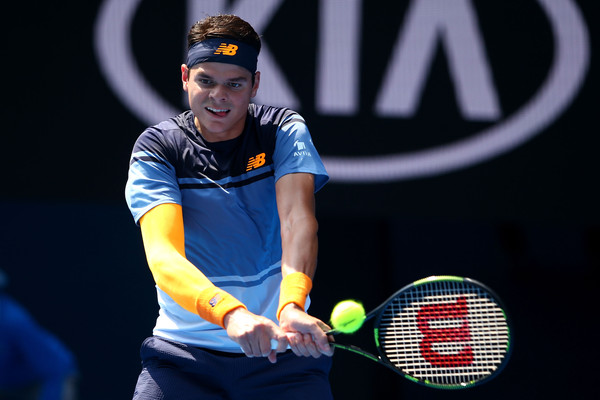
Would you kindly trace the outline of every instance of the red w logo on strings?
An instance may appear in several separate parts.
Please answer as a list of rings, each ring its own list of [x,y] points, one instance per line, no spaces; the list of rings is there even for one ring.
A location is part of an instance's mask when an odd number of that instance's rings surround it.
[[[418,328],[424,336],[420,344],[420,350],[422,355],[428,362],[437,367],[449,368],[469,365],[473,363],[473,349],[469,344],[471,337],[469,328],[467,303],[465,297],[459,297],[456,302],[452,303],[436,304],[423,306],[419,311],[417,317],[417,322]],[[443,354],[433,348],[435,344],[439,344],[443,347],[452,349],[453,347],[447,346],[451,341],[457,348],[463,344],[459,351],[448,353],[444,352]],[[435,327],[435,322],[438,322],[439,327]]]

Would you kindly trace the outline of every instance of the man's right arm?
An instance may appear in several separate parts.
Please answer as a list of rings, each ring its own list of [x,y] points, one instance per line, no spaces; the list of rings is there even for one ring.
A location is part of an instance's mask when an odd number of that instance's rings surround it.
[[[185,257],[185,242],[182,209],[180,205],[171,203],[166,203],[157,206],[148,211],[140,220],[141,231],[148,264],[158,287],[165,292],[182,307],[188,311],[198,314],[203,318],[210,322],[224,327],[224,315],[236,308],[245,306],[232,296],[217,287],[198,269]]]
[[[272,320],[250,313],[240,301],[215,285],[185,257],[185,242],[182,209],[179,204],[168,203],[155,206],[139,220],[148,263],[157,286],[166,293],[183,308],[198,315],[208,321],[226,329],[228,334],[241,348],[248,357],[268,357],[271,362],[276,362],[276,353],[285,351],[288,343],[286,335]],[[271,339],[277,340],[279,347],[275,350],[271,349]]]

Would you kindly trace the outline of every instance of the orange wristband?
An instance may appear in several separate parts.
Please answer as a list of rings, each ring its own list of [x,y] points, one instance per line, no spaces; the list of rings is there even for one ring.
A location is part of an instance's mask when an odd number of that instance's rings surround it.
[[[304,310],[306,299],[312,288],[312,279],[302,272],[295,272],[287,275],[283,278],[280,287],[280,295],[279,306],[277,312],[277,319],[279,320],[282,309],[288,304],[293,303],[297,305]]]
[[[240,307],[247,309],[245,305],[228,293],[217,287],[211,287],[200,291],[197,299],[196,308],[200,316],[207,321],[225,328],[224,323],[225,315],[229,312]]]

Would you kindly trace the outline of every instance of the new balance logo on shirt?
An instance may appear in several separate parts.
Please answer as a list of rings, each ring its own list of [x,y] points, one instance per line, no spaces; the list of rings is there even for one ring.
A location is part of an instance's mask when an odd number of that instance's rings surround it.
[[[246,168],[246,172],[251,171],[249,170],[255,169],[264,165],[266,161],[265,156],[266,158],[266,153],[260,153],[254,157],[250,157]]]

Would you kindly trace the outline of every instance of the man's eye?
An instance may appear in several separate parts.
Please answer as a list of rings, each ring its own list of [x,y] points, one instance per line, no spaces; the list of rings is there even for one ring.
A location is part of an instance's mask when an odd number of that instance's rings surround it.
[[[229,85],[232,88],[240,88],[242,86],[241,83],[234,82],[230,82]]]
[[[211,85],[212,83],[212,81],[208,79],[200,79],[199,82],[201,85]]]

